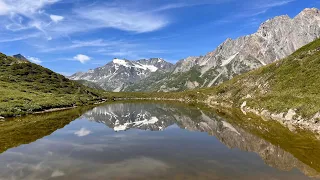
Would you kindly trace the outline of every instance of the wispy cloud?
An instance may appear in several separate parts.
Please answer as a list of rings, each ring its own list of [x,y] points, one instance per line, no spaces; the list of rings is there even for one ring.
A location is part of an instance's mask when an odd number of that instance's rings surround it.
[[[53,15],[51,19],[48,20],[48,16],[51,17],[51,16],[45,13],[44,8],[60,1],[61,0],[43,0],[39,1],[35,0],[0,0],[0,16],[5,16],[8,18],[5,22],[5,26],[8,31],[16,32],[23,31],[30,31],[25,33],[27,34],[33,29],[37,30],[41,32],[50,40],[51,38],[47,33],[46,28],[50,26],[51,22],[56,22],[57,24],[59,17],[61,20],[61,16]]]
[[[48,40],[62,36],[68,36],[75,33],[82,32],[87,32],[98,29],[109,28],[117,29],[123,31],[138,33],[144,33],[157,31],[167,26],[172,23],[170,16],[167,16],[163,11],[187,7],[210,4],[215,4],[227,2],[235,0],[201,0],[197,1],[191,0],[176,0],[172,3],[160,1],[155,1],[133,2],[128,0],[120,1],[114,0],[107,3],[101,1],[97,1],[94,3],[88,3],[82,0],[79,6],[75,6],[67,11],[62,11],[62,14],[48,14],[45,8],[57,3],[64,3],[60,0],[43,0],[39,1],[33,0],[0,0],[0,16],[7,16],[7,22],[5,22],[5,26],[9,31],[16,32],[25,32],[27,35],[32,30],[40,31],[46,38]]]
[[[257,1],[257,3],[252,7],[255,9],[267,9],[280,6],[286,5],[296,0],[264,0],[263,2],[261,1]]]
[[[179,0],[174,3],[172,3],[166,4],[152,10],[153,11],[163,11],[175,9],[182,8],[192,7],[197,6],[208,5],[212,5],[217,4],[230,2],[236,0],[200,0],[196,1],[192,0],[188,0],[180,1]]]
[[[78,16],[84,19],[91,21],[96,26],[104,27],[108,27],[122,30],[127,31],[137,32],[138,33],[149,32],[161,29],[162,28],[169,24],[169,19],[162,15],[148,12],[131,10],[129,9],[118,7],[111,7],[105,6],[107,7],[95,7],[88,9],[87,8],[79,9],[75,11]]]
[[[43,63],[42,62],[39,58],[33,57],[28,56],[27,59],[34,63],[39,64]]]
[[[70,42],[72,43],[63,45],[60,44],[59,46],[51,48],[49,47],[45,47],[39,46],[40,49],[41,47],[41,52],[42,52],[63,51],[80,48],[91,47],[122,47],[135,46],[134,44],[120,40],[111,40],[95,39],[97,40],[91,40],[83,41],[75,40]]]
[[[13,37],[4,39],[0,39],[0,43],[9,42],[19,41],[28,39],[38,37],[41,35],[38,33],[33,33],[35,34],[23,35],[17,35],[17,37]]]
[[[232,15],[219,20],[216,20],[214,23],[218,25],[224,24],[231,23],[240,19],[245,18],[249,20],[250,21],[248,25],[253,25],[251,24],[257,25],[257,20],[254,18],[260,15],[262,15],[266,13],[271,9],[276,7],[283,6],[295,1],[296,0],[256,0],[253,2],[250,1],[250,4],[244,4],[244,8],[240,11],[236,12]]]
[[[39,9],[40,10],[46,6],[49,5],[53,4],[61,0],[0,0],[0,15],[8,15],[14,13],[18,14],[22,14],[25,16],[29,17],[33,15],[34,14],[39,13]]]

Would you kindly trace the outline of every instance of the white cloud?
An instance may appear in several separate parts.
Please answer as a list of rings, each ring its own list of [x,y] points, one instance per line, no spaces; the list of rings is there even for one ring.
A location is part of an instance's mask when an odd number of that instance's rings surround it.
[[[84,3],[79,6],[74,6],[74,9],[68,9],[68,11],[61,15],[51,14],[47,14],[45,10],[47,7],[62,0],[0,0],[0,15],[8,15],[8,21],[4,25],[8,30],[16,32],[20,31],[25,33],[35,30],[42,32],[48,40],[61,36],[67,36],[73,33],[80,32],[86,32],[97,29],[104,28],[112,28],[124,31],[139,33],[143,33],[156,31],[167,26],[171,21],[169,17],[165,15],[163,11],[197,5],[220,3],[233,0],[201,0],[196,2],[193,0],[178,0],[174,3],[160,3],[141,2],[119,1],[113,1],[109,3],[100,2],[92,3]]]
[[[24,40],[36,37],[39,37],[39,33],[34,33],[36,34],[24,35],[18,35],[17,37],[13,37],[4,39],[0,39],[0,43],[7,42],[11,42]]]
[[[4,15],[8,14],[9,10],[9,8],[6,3],[5,3],[2,1],[0,1],[0,15]]]
[[[107,42],[101,39],[96,39],[98,40],[81,41],[72,41],[72,43],[70,45],[62,46],[61,45],[57,47],[51,48],[41,48],[42,50],[40,51],[44,52],[47,52],[63,50],[67,50],[79,48],[86,47],[103,47],[113,45],[116,43],[114,42]]]
[[[58,46],[53,48],[47,47],[49,48],[41,47],[41,52],[45,52],[60,51],[74,49],[78,48],[91,47],[128,47],[137,46],[139,45],[119,40],[109,40],[98,39],[94,40],[82,41],[75,40],[77,41],[72,41],[71,44],[65,45],[61,45],[61,44]]]
[[[49,41],[52,37],[47,34],[47,28],[50,28],[51,22],[55,22],[60,21],[62,16],[54,15],[52,16],[53,20],[48,22],[48,16],[43,9],[52,4],[59,2],[61,0],[0,0],[0,16],[5,16],[8,18],[1,18],[7,30],[15,32],[21,31],[22,32],[26,32],[27,30],[29,34],[31,29],[35,29],[42,32],[47,38]]]
[[[42,62],[39,58],[33,57],[28,56],[27,59],[34,63],[39,64],[43,63]]]
[[[22,14],[28,17],[35,13],[38,13],[39,10],[48,5],[51,5],[61,0],[0,0],[0,15],[7,15],[11,13]]]
[[[258,1],[254,7],[254,8],[261,9],[267,9],[271,8],[285,5],[290,3],[296,0],[266,0],[265,2],[265,0],[262,2],[263,1]]]
[[[79,137],[81,137],[89,135],[89,134],[92,132],[84,128],[81,128],[81,129],[75,132],[74,134],[78,136]]]
[[[50,15],[51,20],[56,23],[57,23],[63,20],[65,18],[63,16],[55,15]]]
[[[73,59],[82,62],[80,63],[84,63],[92,59],[89,57],[89,56],[81,54],[76,55]]]
[[[90,26],[93,28],[113,28],[126,31],[130,31],[140,33],[155,31],[160,29],[164,27],[169,24],[169,19],[162,15],[145,11],[130,10],[126,8],[120,6],[114,7],[104,6],[106,7],[87,7],[84,9],[80,9],[74,10],[78,17],[85,20],[84,22],[86,23],[90,22]]]

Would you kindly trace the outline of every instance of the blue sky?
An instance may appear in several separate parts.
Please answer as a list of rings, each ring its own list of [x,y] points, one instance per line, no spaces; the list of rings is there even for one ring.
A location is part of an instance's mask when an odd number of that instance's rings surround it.
[[[235,38],[255,32],[261,23],[274,16],[287,14],[292,18],[305,8],[310,7],[320,8],[320,0],[94,0],[0,0],[0,52],[10,55],[20,53],[35,62],[62,74],[69,75],[78,71],[85,71],[89,69],[104,65],[116,57],[134,60],[142,58],[161,57],[171,62],[175,62],[188,56],[195,56],[204,55],[213,50],[228,37]]]

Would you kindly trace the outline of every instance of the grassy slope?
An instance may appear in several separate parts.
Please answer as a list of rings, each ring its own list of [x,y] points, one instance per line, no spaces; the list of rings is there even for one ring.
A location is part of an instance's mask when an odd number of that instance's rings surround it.
[[[103,90],[103,88],[102,88],[97,84],[93,82],[85,80],[77,80],[75,81],[87,87],[99,90]]]
[[[69,107],[76,105],[88,104],[104,98],[104,93],[99,91],[88,88],[74,81],[69,80],[63,76],[41,66],[22,60],[7,56],[3,54],[0,54],[0,116],[8,117],[9,116],[22,115],[28,113],[54,108]]]
[[[204,90],[206,93],[218,95],[216,99],[223,99],[227,101],[231,100],[239,106],[243,101],[247,101],[249,106],[252,107],[261,109],[263,108],[273,112],[286,112],[291,108],[296,109],[299,114],[305,117],[309,117],[319,112],[320,108],[320,83],[320,40],[317,40],[303,47],[288,57],[264,67],[237,77],[215,88],[211,90]],[[252,98],[247,96],[249,94]]]

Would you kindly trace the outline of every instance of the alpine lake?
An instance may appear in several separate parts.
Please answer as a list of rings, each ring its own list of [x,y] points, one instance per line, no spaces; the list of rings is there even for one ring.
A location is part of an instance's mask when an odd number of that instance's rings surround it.
[[[102,104],[97,107],[85,107],[68,110],[8,119],[0,122],[0,180],[22,179],[24,180],[69,179],[98,179],[124,180],[131,179],[200,179],[275,180],[289,179],[293,180],[316,179],[320,178],[320,141],[318,136],[309,132],[293,128],[287,128],[274,121],[266,121],[256,117],[244,118],[238,113],[226,113],[204,107],[190,106],[167,102],[153,102],[119,102]]]

